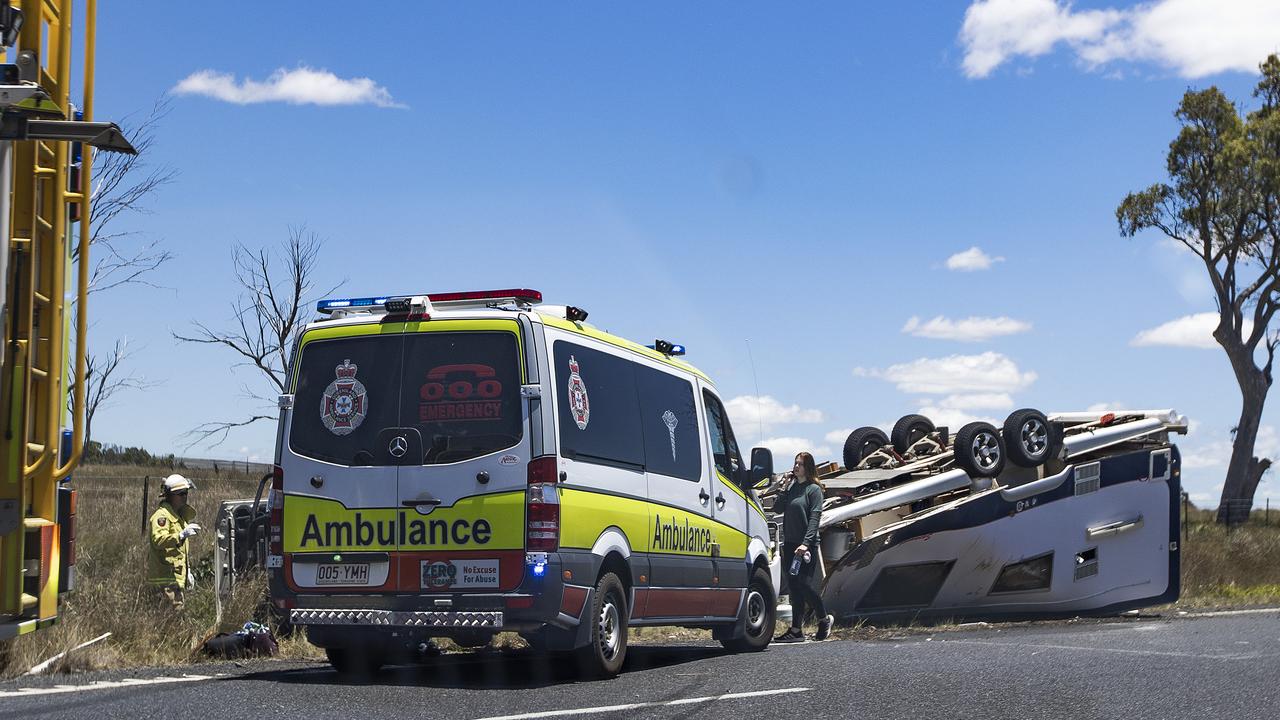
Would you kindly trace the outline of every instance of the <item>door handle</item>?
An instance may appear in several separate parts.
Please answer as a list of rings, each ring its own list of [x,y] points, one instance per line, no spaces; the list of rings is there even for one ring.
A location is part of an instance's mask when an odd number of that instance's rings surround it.
[[[426,499],[403,500],[401,505],[408,507],[415,507],[423,505],[428,505],[437,506],[442,504],[442,500],[435,498],[424,498]]]
[[[1140,514],[1135,517],[1130,519],[1111,523],[1105,525],[1087,528],[1086,535],[1087,540],[1092,540],[1097,538],[1117,535],[1143,527],[1144,521],[1143,516]]]
[[[717,509],[723,509],[725,505],[725,499],[722,492],[718,492],[716,498]]]
[[[702,505],[706,506],[710,498],[710,496],[705,489],[700,489],[699,496],[700,501]]]

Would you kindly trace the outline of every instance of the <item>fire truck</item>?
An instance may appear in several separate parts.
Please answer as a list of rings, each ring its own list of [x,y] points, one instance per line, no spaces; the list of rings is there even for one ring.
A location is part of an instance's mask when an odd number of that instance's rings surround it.
[[[0,275],[4,282],[0,311],[0,523],[0,642],[53,624],[57,618],[60,596],[74,585],[76,497],[68,482],[84,444],[87,306],[91,230],[89,226],[93,149],[130,153],[136,152],[114,123],[93,122],[93,109],[96,0],[0,0]],[[72,66],[72,48],[84,52],[81,67]]]

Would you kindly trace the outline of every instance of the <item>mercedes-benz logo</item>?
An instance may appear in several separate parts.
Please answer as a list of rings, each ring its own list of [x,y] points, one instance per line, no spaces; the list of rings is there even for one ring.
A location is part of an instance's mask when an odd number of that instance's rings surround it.
[[[408,450],[408,444],[406,438],[402,436],[395,436],[389,445],[388,450],[391,455],[396,458],[400,458],[406,454]]]

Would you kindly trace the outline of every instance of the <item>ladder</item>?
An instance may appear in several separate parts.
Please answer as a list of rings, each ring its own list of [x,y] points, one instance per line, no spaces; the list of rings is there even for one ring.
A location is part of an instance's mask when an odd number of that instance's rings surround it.
[[[116,126],[92,121],[93,103],[96,0],[84,0],[81,16],[74,19],[83,31],[82,121],[73,120],[71,51],[74,0],[0,0],[0,13],[10,29],[20,24],[15,47],[0,66],[0,239],[0,270],[4,279],[0,373],[0,571],[0,639],[48,625],[56,618],[60,578],[68,559],[60,556],[74,532],[66,521],[74,512],[74,495],[65,491],[60,512],[59,484],[79,461],[83,443],[83,414],[86,373],[86,300],[89,276],[88,249],[91,236],[88,220],[92,154],[83,144],[100,145],[98,135]],[[61,442],[69,385],[74,387],[71,447]],[[67,296],[72,266],[72,227],[78,225],[77,285],[74,299]],[[132,151],[127,142],[116,136],[116,149]],[[72,315],[76,315],[74,345],[70,341]]]

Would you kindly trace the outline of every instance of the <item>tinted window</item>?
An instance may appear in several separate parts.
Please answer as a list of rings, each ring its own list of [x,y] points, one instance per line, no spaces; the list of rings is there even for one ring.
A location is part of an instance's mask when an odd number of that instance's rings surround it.
[[[1048,554],[1011,564],[1003,567],[990,593],[1022,592],[1026,591],[1048,589],[1051,583],[1053,560],[1053,553]]]
[[[719,400],[709,392],[704,391],[704,398],[714,459],[717,471],[728,479],[736,481],[738,469],[743,467],[741,456],[725,411]]]
[[[307,342],[300,357],[289,446],[298,454],[343,465],[391,464],[378,433],[387,428],[416,427],[422,439],[423,464],[452,463],[514,446],[520,441],[523,427],[518,352],[515,334],[502,332],[476,333],[433,332],[404,335],[367,336]]]
[[[650,472],[695,481],[700,480],[702,452],[692,385],[689,381],[645,366],[636,365],[636,379],[645,447],[646,469]]]
[[[404,351],[401,426],[417,428],[422,440],[423,464],[440,464],[457,462],[508,448],[520,443],[523,428],[520,368],[516,335],[506,332],[458,333],[451,332],[408,333],[404,338]]]
[[[953,561],[893,566],[883,568],[867,592],[858,604],[859,609],[913,606],[927,606],[932,604],[934,598],[949,574]]]
[[[346,465],[365,465],[374,463],[379,445],[376,441],[381,429],[398,426],[402,335],[386,335],[348,338],[310,342],[304,345],[299,361],[289,445],[296,453],[325,461]]]
[[[555,375],[557,383],[559,430],[562,453],[569,458],[619,464],[640,469],[645,463],[643,435],[636,383],[636,364],[613,355],[566,342],[556,342],[554,346]]]

